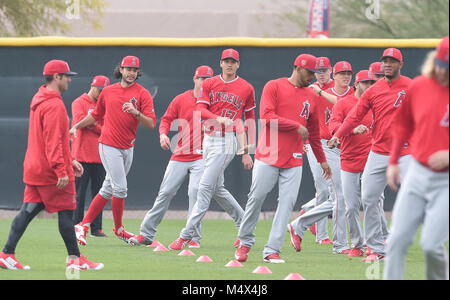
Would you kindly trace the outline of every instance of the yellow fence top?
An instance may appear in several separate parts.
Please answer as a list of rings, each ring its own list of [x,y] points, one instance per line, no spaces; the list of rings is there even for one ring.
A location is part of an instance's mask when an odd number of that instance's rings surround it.
[[[166,47],[218,47],[222,46],[237,47],[340,47],[363,48],[386,48],[390,47],[401,48],[434,48],[439,44],[440,39],[333,39],[285,38],[259,38],[237,37],[213,38],[140,38],[124,37],[104,38],[90,37],[86,38],[74,37],[64,37],[51,36],[47,37],[15,38],[0,38],[0,47],[23,47],[46,46],[87,46],[91,47],[106,46],[143,46]]]

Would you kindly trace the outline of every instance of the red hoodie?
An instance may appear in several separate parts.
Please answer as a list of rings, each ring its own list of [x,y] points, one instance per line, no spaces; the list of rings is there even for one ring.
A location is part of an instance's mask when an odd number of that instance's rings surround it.
[[[69,118],[63,100],[58,92],[49,90],[43,85],[35,95],[32,100],[30,107],[30,111],[28,141],[28,145],[24,162],[24,174],[23,179],[25,184],[39,186],[56,185],[59,178],[68,176],[70,182],[75,180],[72,164],[72,157],[70,152],[69,131]]]

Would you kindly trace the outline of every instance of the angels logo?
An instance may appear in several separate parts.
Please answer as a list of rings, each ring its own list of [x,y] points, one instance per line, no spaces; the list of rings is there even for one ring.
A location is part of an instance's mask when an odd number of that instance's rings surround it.
[[[128,101],[133,104],[134,108],[137,109],[137,99],[133,97],[133,98]]]
[[[445,127],[449,127],[449,106],[447,103],[447,109],[446,113],[440,123],[441,125],[441,126]]]
[[[394,105],[394,107],[399,107],[402,103],[406,96],[405,90],[404,92],[402,89],[402,91],[398,93],[398,97],[395,102]]]
[[[331,112],[328,107],[327,109],[326,107],[325,114],[325,124],[328,124],[331,118]]]
[[[303,108],[300,114],[300,117],[307,119],[309,119],[310,109],[310,103],[308,101],[304,101],[306,102],[303,102]]]

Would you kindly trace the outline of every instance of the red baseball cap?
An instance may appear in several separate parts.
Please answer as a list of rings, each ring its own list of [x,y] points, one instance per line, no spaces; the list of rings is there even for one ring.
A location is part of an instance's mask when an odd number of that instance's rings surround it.
[[[222,52],[221,60],[228,59],[226,58],[231,58],[238,62],[239,62],[239,52],[235,50],[230,48],[231,49],[227,49]]]
[[[349,71],[353,73],[351,64],[349,62],[345,61],[340,61],[334,65],[333,71],[333,75],[334,75],[340,72]]]
[[[355,84],[360,83],[358,82],[371,81],[375,81],[375,79],[372,72],[368,70],[363,70],[359,72],[358,72],[355,77]]]
[[[94,77],[92,82],[91,85],[92,86],[96,87],[100,89],[102,89],[110,84],[110,81],[108,77],[101,75],[99,75]]]
[[[317,73],[321,73],[318,69],[318,61],[316,57],[312,55],[308,54],[300,54],[296,59],[294,63],[294,66],[300,67],[312,72]]]
[[[375,62],[370,65],[369,70],[371,72],[374,74],[380,75],[384,75],[384,73],[383,66],[381,62]]]
[[[71,72],[68,63],[62,60],[51,60],[45,64],[43,71],[43,76],[48,76],[56,74],[63,74],[71,76],[79,74],[75,72]]]
[[[390,57],[395,59],[399,61],[399,62],[403,62],[403,59],[402,54],[400,50],[395,48],[387,48],[383,53],[383,57],[382,55],[381,60],[386,57]]]
[[[140,66],[140,62],[138,57],[134,56],[127,56],[123,58],[121,63],[121,67],[126,67],[139,68]]]
[[[318,69],[331,69],[331,64],[329,58],[325,57],[319,57],[317,58],[318,62]]]
[[[202,65],[204,66],[199,66],[196,70],[194,76],[196,78],[209,78],[213,76],[214,74],[214,73],[211,67],[210,67],[206,65]]]
[[[440,66],[446,69],[449,69],[449,36],[445,36],[441,41],[437,48],[437,53],[435,59],[435,63]]]

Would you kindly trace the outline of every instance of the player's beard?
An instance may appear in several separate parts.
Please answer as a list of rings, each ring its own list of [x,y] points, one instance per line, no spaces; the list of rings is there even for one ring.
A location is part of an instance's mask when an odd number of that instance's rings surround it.
[[[397,70],[393,71],[394,72],[390,75],[385,74],[385,77],[390,80],[394,79],[394,78],[398,77],[398,76],[400,73],[400,69],[395,69]]]

